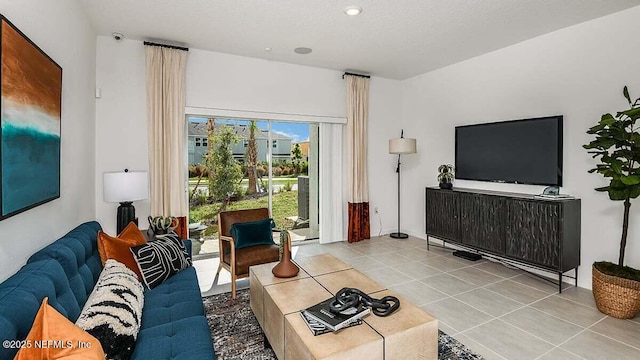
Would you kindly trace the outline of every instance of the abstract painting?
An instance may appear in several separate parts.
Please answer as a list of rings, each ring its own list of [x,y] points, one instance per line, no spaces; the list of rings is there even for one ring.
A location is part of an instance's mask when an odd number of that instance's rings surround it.
[[[0,14],[1,49],[0,90],[1,96],[0,111],[1,115],[0,146],[0,177],[1,181],[0,198],[1,209],[0,220],[17,214],[60,197],[60,155],[61,131],[62,68],[4,17]]]

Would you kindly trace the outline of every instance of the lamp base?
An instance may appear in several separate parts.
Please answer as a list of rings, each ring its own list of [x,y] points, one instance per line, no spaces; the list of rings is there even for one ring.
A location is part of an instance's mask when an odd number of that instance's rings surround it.
[[[409,237],[408,234],[399,232],[393,232],[395,233],[390,233],[390,237],[392,238],[401,239],[405,239]]]
[[[132,204],[132,202],[120,202],[120,205],[117,209],[117,233],[120,234],[124,229],[131,221],[135,221],[135,208]]]

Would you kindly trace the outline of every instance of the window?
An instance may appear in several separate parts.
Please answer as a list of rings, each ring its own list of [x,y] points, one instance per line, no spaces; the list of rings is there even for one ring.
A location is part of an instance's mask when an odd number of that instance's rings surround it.
[[[320,195],[319,178],[320,161],[317,151],[319,129],[318,124],[313,123],[271,121],[267,120],[233,119],[217,118],[215,124],[217,130],[232,128],[237,134],[237,142],[233,141],[227,145],[231,153],[231,159],[213,159],[208,165],[206,156],[209,144],[217,146],[218,142],[209,139],[205,129],[208,118],[187,115],[188,128],[191,132],[189,139],[188,156],[190,165],[198,165],[202,168],[212,167],[214,171],[221,169],[239,168],[240,175],[232,174],[238,179],[233,181],[219,180],[222,185],[210,190],[207,177],[201,181],[191,181],[189,194],[198,201],[190,202],[190,219],[196,222],[202,218],[215,218],[223,201],[227,201],[238,208],[257,207],[268,208],[279,227],[295,231],[291,235],[293,240],[318,238],[319,228],[319,212],[318,208]],[[190,236],[200,240],[193,250],[193,254],[196,258],[219,252],[217,234],[203,233],[205,226],[190,230]],[[290,152],[290,143],[294,139],[310,139],[315,146],[309,156],[311,160],[304,160],[304,154],[293,162]],[[254,120],[255,153],[247,154],[250,145],[254,145],[249,141],[252,124]],[[218,190],[228,183],[236,184],[223,191]],[[230,196],[228,195],[253,194],[255,196]],[[192,180],[199,174],[191,171]],[[255,164],[255,168],[249,167],[249,163]],[[208,205],[215,202],[215,206]]]

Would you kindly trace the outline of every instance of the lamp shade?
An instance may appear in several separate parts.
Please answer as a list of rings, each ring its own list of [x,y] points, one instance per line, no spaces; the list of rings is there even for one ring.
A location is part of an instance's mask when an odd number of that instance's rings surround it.
[[[416,139],[401,137],[403,138],[389,139],[389,154],[411,154],[417,152],[416,147]]]
[[[149,195],[149,191],[148,176],[146,171],[132,171],[128,172],[112,172],[104,173],[103,178],[104,185],[103,190],[104,202],[130,202],[147,199]]]

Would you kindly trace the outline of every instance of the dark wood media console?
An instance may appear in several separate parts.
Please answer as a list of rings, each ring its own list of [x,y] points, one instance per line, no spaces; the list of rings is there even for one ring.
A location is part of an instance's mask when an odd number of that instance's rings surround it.
[[[434,237],[446,242],[450,242],[486,255],[492,255],[517,263],[525,264],[531,267],[558,273],[558,284],[560,293],[563,274],[573,268],[577,287],[577,269],[580,263],[581,199],[572,199],[550,200],[538,198],[533,195],[466,189],[443,190],[435,187],[426,187],[426,223],[427,245],[429,237]]]

